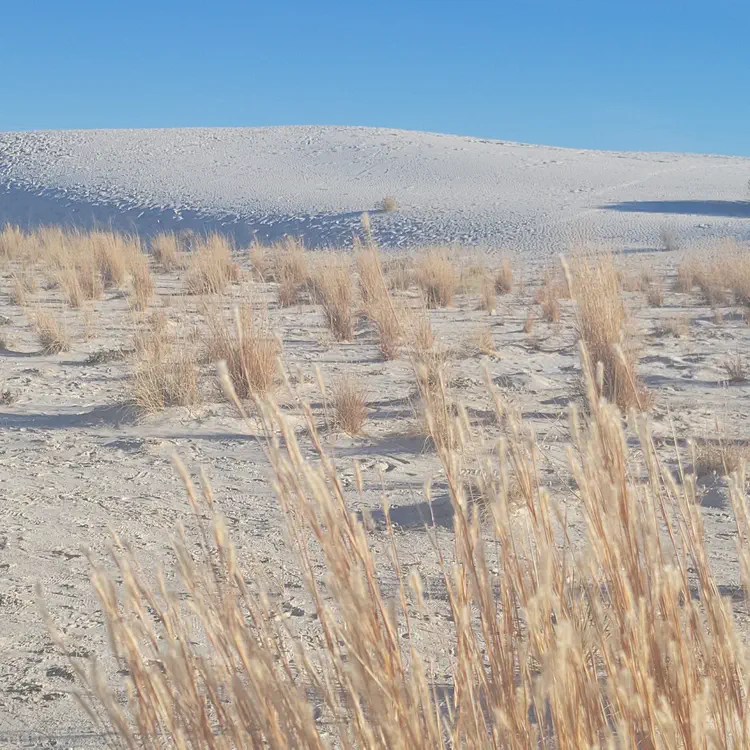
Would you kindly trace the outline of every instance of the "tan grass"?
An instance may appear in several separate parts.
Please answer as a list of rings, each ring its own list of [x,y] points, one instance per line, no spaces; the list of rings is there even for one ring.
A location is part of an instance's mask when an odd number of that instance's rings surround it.
[[[604,397],[615,403],[624,411],[633,408],[644,410],[647,405],[645,389],[639,381],[636,370],[637,353],[632,336],[628,328],[628,314],[621,296],[617,270],[611,255],[603,253],[599,255],[580,255],[574,261],[569,281],[576,304],[577,328],[579,336],[594,363],[601,364],[600,388]]]
[[[333,406],[336,426],[349,435],[360,435],[367,418],[368,412],[366,403],[367,391],[363,383],[352,375],[344,375],[333,385],[331,402]]]
[[[55,315],[51,312],[47,310],[37,309],[34,313],[33,321],[39,343],[42,349],[45,354],[55,354],[69,350],[71,346],[71,340],[65,320],[61,317]]]
[[[380,203],[379,209],[385,213],[389,213],[397,211],[399,207],[397,202],[395,198],[391,196],[385,196]]]
[[[493,355],[497,353],[492,329],[488,326],[482,326],[474,331],[472,335],[472,342],[479,352],[486,355]]]
[[[683,315],[681,316],[673,316],[659,320],[655,325],[654,332],[656,336],[672,336],[676,338],[682,338],[688,336],[690,329],[690,320],[688,316]]]
[[[746,359],[739,350],[735,355],[727,357],[723,364],[723,368],[727,374],[728,383],[743,383],[747,382],[749,373],[748,366]]]
[[[693,470],[696,476],[700,478],[711,475],[729,476],[733,473],[742,471],[750,459],[750,445],[728,440],[722,438],[718,441],[698,441],[693,444]]]
[[[154,292],[154,283],[151,273],[147,257],[141,253],[132,259],[131,264],[132,298],[135,310],[143,310],[147,309],[150,300]]]
[[[17,225],[6,224],[0,232],[0,258],[8,260],[13,260],[21,258],[28,246],[29,238]]]
[[[637,418],[638,460],[631,458],[620,412],[600,399],[591,361],[583,354],[589,403],[587,420],[574,408],[570,420],[573,443],[562,481],[575,485],[582,517],[574,536],[568,533],[567,511],[553,500],[540,473],[540,449],[528,436],[530,431],[493,391],[497,414],[506,424],[507,438],[487,454],[468,429],[465,411],[449,417],[457,442],[440,441],[437,447],[453,516],[453,546],[447,558],[434,546],[447,613],[445,631],[436,640],[421,637],[435,627],[425,608],[426,586],[416,565],[409,573],[386,506],[386,533],[371,533],[351,510],[352,498],[325,447],[310,409],[306,407],[306,443],[272,400],[257,403],[278,498],[286,523],[292,574],[306,585],[314,616],[300,636],[271,596],[257,592],[233,547],[206,477],[196,489],[183,464],[175,459],[199,528],[176,538],[177,583],[152,585],[125,547],[115,547],[114,568],[92,562],[92,581],[108,627],[110,647],[121,668],[114,691],[96,662],[71,661],[93,709],[128,747],[246,747],[387,750],[579,748],[743,748],[750,743],[745,701],[749,674],[747,655],[731,605],[722,597],[703,535],[694,476],[677,483],[658,458],[644,418]],[[746,540],[750,524],[744,488],[735,478],[728,486],[740,540]],[[467,490],[467,462],[479,452],[483,457],[472,473],[488,519],[481,526]],[[451,653],[449,705],[441,691],[446,669],[434,663],[446,651]],[[750,556],[740,548],[740,580],[750,586]],[[222,381],[241,415],[246,415],[227,374]],[[53,629],[54,642],[69,653],[65,638]],[[378,564],[375,548],[390,551]],[[511,512],[511,498],[523,513]]]
[[[135,338],[135,349],[136,353],[133,386],[134,399],[137,407],[147,413],[154,413],[172,406],[190,406],[199,401],[200,395],[198,384],[198,366],[195,350],[186,341],[178,339],[172,327],[163,312],[150,315],[144,328],[139,331]]]
[[[458,283],[458,276],[455,264],[450,260],[445,252],[437,250],[430,250],[416,258],[414,268],[416,283],[422,291],[428,308],[446,307],[451,305]]]
[[[496,285],[493,279],[487,276],[485,276],[481,281],[479,303],[479,308],[493,314],[497,311]]]
[[[172,232],[157,233],[150,241],[150,247],[152,256],[156,264],[164,271],[168,273],[183,268],[185,264],[185,260],[182,250],[181,243],[177,235]]]
[[[314,281],[316,297],[321,305],[327,325],[334,337],[338,341],[351,341],[354,335],[355,312],[354,305],[354,288],[351,265],[348,259],[342,255],[330,253],[320,257],[317,261],[312,277]]]
[[[401,257],[389,258],[383,263],[383,268],[389,289],[395,291],[405,291],[411,286],[413,273],[411,258],[402,255]]]
[[[661,280],[654,280],[648,287],[645,294],[647,303],[650,307],[661,307],[664,305],[665,297],[665,293],[664,286]]]
[[[501,260],[495,274],[494,280],[496,292],[501,295],[510,293],[513,288],[513,265],[510,258],[504,256]]]
[[[239,279],[239,266],[233,261],[231,247],[228,240],[221,234],[211,234],[197,244],[187,267],[185,282],[189,294],[217,294],[224,293],[229,284]]]
[[[224,361],[234,388],[241,398],[262,396],[270,392],[275,386],[278,373],[278,359],[281,353],[280,343],[272,330],[265,307],[255,310],[250,303],[234,308],[232,315],[228,315],[214,305],[206,308],[207,329],[204,338],[206,357],[212,363]]]
[[[532,335],[536,321],[536,316],[531,308],[529,308],[523,326],[523,332],[527,335]]]

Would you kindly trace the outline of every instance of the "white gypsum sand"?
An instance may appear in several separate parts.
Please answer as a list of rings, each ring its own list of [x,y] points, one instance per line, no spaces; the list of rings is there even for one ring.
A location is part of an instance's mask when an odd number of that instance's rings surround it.
[[[573,243],[602,242],[618,250],[660,249],[665,230],[681,244],[696,245],[720,235],[746,234],[750,208],[746,201],[750,158],[666,153],[607,152],[537,146],[476,138],[375,128],[302,126],[295,127],[27,132],[0,134],[0,221],[33,225],[52,223],[105,226],[148,234],[162,230],[224,230],[244,245],[253,237],[272,241],[286,234],[303,236],[310,247],[348,245],[359,230],[361,211],[373,211],[373,231],[381,246],[410,247],[438,243],[510,248],[529,256],[556,254]],[[387,196],[396,200],[397,211],[378,211]]]

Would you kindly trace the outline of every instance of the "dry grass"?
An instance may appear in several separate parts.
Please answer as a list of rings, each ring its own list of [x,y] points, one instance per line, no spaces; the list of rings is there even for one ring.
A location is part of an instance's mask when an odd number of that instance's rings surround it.
[[[140,254],[132,259],[131,266],[132,298],[135,310],[146,310],[150,300],[153,295],[154,289],[154,283],[151,275],[147,256]]]
[[[383,268],[389,289],[395,291],[405,291],[411,286],[413,279],[413,272],[411,259],[405,255],[401,257],[389,258],[383,263]]]
[[[233,261],[230,243],[223,235],[212,234],[199,242],[190,259],[185,278],[186,288],[190,294],[217,294],[224,293],[229,284],[239,279],[239,266]]]
[[[677,268],[675,280],[675,291],[681,293],[687,294],[691,292],[694,287],[697,273],[696,264],[694,259],[688,258],[679,263]]]
[[[621,295],[617,272],[612,256],[608,254],[579,256],[575,259],[568,283],[576,302],[577,326],[578,333],[593,362],[602,365],[598,380],[603,396],[615,403],[624,411],[634,408],[642,411],[647,405],[645,389],[638,380],[636,369],[637,353],[633,342],[628,332],[628,315]]]
[[[679,250],[679,246],[678,235],[676,229],[672,227],[665,226],[660,231],[660,241],[662,249],[670,252]]]
[[[479,304],[480,309],[488,312],[492,314],[496,313],[497,307],[496,286],[494,280],[486,275],[481,281],[480,289]]]
[[[727,358],[723,365],[723,367],[727,375],[728,382],[734,384],[747,382],[748,378],[748,369],[746,361],[739,350],[734,356]]]
[[[728,476],[736,472],[741,472],[750,460],[750,445],[722,439],[716,442],[712,441],[699,441],[693,444],[693,470],[696,476],[700,478],[712,475]]]
[[[19,271],[13,272],[10,279],[10,286],[8,295],[10,304],[23,307],[29,305],[29,295],[34,294],[37,290],[38,286],[32,269],[28,268],[23,268]]]
[[[523,332],[528,335],[532,335],[536,321],[536,317],[532,309],[529,307],[523,326]]]
[[[495,273],[494,281],[496,292],[501,295],[511,293],[513,286],[513,265],[510,258],[505,257],[501,259],[500,263]]]
[[[397,211],[399,207],[396,199],[391,196],[386,196],[381,200],[379,207],[382,212],[389,213]]]
[[[180,239],[172,232],[156,234],[150,241],[150,247],[152,256],[155,262],[163,271],[168,273],[185,267],[185,259],[183,254]]]
[[[34,312],[33,321],[38,341],[44,354],[55,354],[69,350],[71,346],[71,340],[65,320],[61,317],[59,317],[47,310],[38,309]]]
[[[650,307],[661,307],[664,305],[665,297],[665,293],[664,286],[661,280],[654,280],[648,287],[645,294],[647,303]]]
[[[368,411],[366,403],[367,392],[361,380],[349,375],[341,377],[334,385],[332,391],[332,403],[334,410],[335,423],[338,428],[350,435],[360,435],[367,418]]]
[[[352,279],[352,271],[350,262],[345,256],[334,254],[328,254],[318,259],[312,276],[315,288],[315,295],[322,307],[326,322],[336,341],[351,341],[354,335],[355,312],[354,305],[354,287]]]
[[[690,320],[688,316],[683,315],[681,316],[674,316],[660,320],[656,324],[654,328],[654,332],[656,336],[671,336],[677,338],[688,337],[690,330]]]
[[[154,413],[172,406],[189,406],[199,401],[200,395],[198,385],[198,368],[195,350],[185,341],[179,340],[163,312],[151,314],[144,327],[135,336],[135,367],[133,383],[134,400],[139,409],[147,413]]]
[[[28,245],[29,240],[26,234],[17,226],[6,224],[0,232],[0,258],[7,260],[12,260],[19,259],[23,254]]]
[[[480,353],[487,355],[493,355],[497,353],[492,330],[489,326],[483,326],[473,331],[472,336],[472,343]]]
[[[233,315],[229,317],[215,305],[206,308],[207,329],[204,338],[205,351],[207,360],[214,363],[224,361],[235,391],[243,398],[261,396],[270,392],[275,386],[278,373],[278,359],[281,353],[281,346],[269,323],[267,310],[263,307],[255,311],[249,303],[234,309]]]
[[[458,282],[458,275],[455,264],[447,257],[446,253],[434,249],[423,254],[416,259],[414,269],[416,283],[422,291],[428,308],[448,307],[452,303]]]
[[[449,558],[438,557],[448,626],[436,647],[451,654],[449,706],[438,686],[446,679],[420,635],[425,619],[425,586],[417,569],[406,570],[386,506],[386,535],[370,533],[353,512],[335,461],[327,455],[310,408],[305,409],[308,440],[316,447],[314,460],[281,410],[269,399],[257,404],[294,561],[293,573],[308,589],[315,616],[303,638],[296,635],[273,597],[258,593],[241,567],[205,475],[198,491],[180,460],[175,463],[188,492],[199,532],[177,537],[175,555],[179,584],[151,586],[130,553],[120,545],[113,556],[117,570],[93,563],[92,577],[128,698],[112,690],[97,663],[71,662],[95,706],[91,709],[128,747],[297,748],[355,747],[370,750],[582,748],[742,748],[750,745],[746,698],[749,675],[747,657],[729,601],[722,599],[703,536],[693,476],[677,483],[658,458],[644,418],[636,423],[640,459],[632,463],[619,411],[601,399],[590,359],[584,355],[589,414],[586,421],[574,408],[570,417],[572,443],[563,482],[575,485],[583,517],[571,542],[564,510],[552,500],[540,472],[540,448],[528,437],[529,431],[493,392],[498,417],[507,422],[507,438],[488,453],[467,428],[466,413],[447,407],[445,430],[454,437],[436,441],[453,516],[454,545]],[[729,486],[740,541],[747,539],[750,520],[743,486],[735,479]],[[482,455],[473,483],[483,500],[485,523],[481,527],[466,487],[467,460]],[[741,578],[749,586],[750,554],[740,546]],[[227,375],[222,382],[243,416]],[[511,510],[511,498],[523,508],[521,521]],[[64,636],[52,630],[57,645],[68,651]],[[378,565],[375,548],[391,551]],[[648,481],[638,481],[642,466],[649,472]]]
[[[360,246],[355,257],[359,275],[359,286],[365,315],[373,322],[378,334],[379,348],[385,360],[396,359],[400,350],[402,327],[392,299],[391,298],[378,250],[374,247],[364,248]]]

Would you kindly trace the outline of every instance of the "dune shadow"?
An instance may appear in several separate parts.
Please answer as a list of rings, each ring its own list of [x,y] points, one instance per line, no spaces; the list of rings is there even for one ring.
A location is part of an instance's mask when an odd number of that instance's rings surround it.
[[[750,201],[704,200],[679,200],[665,201],[626,201],[599,206],[603,209],[629,213],[655,213],[720,217],[733,218],[750,218]]]

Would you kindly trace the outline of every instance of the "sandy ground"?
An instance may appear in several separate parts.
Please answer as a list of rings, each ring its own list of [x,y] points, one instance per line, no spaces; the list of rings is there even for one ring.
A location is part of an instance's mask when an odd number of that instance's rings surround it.
[[[359,214],[372,211],[375,236],[382,247],[410,247],[433,243],[506,247],[536,259],[558,253],[583,238],[627,250],[661,249],[660,231],[667,228],[687,247],[727,233],[748,240],[750,158],[663,153],[602,152],[547,147],[449,135],[357,127],[272,127],[268,128],[66,131],[0,134],[0,221],[108,226],[145,235],[163,229],[227,232],[243,246],[254,236],[272,241],[287,233],[304,237],[309,247],[346,246],[359,228]],[[396,213],[377,212],[383,197],[392,196],[400,207]]]
[[[261,448],[216,390],[210,365],[204,368],[202,403],[190,409],[172,408],[152,416],[138,416],[132,404],[132,355],[109,359],[99,353],[130,349],[138,320],[120,291],[108,291],[92,312],[65,311],[74,341],[72,351],[52,356],[41,355],[27,314],[0,295],[7,349],[0,350],[0,390],[9,394],[0,414],[0,745],[62,748],[99,747],[104,743],[71,697],[75,687],[68,663],[52,644],[39,615],[34,586],[40,585],[53,617],[78,655],[106,654],[106,631],[88,579],[87,549],[103,560],[112,529],[128,541],[147,571],[163,565],[172,581],[170,535],[180,522],[193,529],[190,510],[168,456],[175,450],[195,473],[202,466],[211,479],[249,581],[263,581],[303,638],[312,639],[316,620],[284,537],[283,519],[269,483],[270,469]],[[370,510],[376,522],[371,541],[380,561],[386,561],[387,538],[382,526],[382,489],[389,497],[401,560],[406,572],[416,567],[426,584],[431,617],[416,626],[417,646],[432,652],[447,684],[450,673],[448,609],[435,556],[424,527],[434,519],[434,535],[449,560],[452,546],[451,510],[438,460],[418,428],[413,371],[405,357],[386,363],[378,353],[374,332],[362,321],[352,343],[333,343],[317,307],[307,304],[282,310],[276,307],[274,285],[246,281],[232,289],[234,297],[267,295],[275,328],[282,337],[289,372],[303,374],[299,390],[311,400],[322,423],[325,415],[313,373],[317,364],[329,383],[342,373],[355,373],[367,383],[369,415],[363,436],[352,438],[330,430],[325,441],[340,466],[352,511]],[[564,301],[560,323],[537,322],[531,335],[522,330],[541,268],[525,266],[526,289],[501,297],[495,317],[477,310],[477,294],[459,295],[453,308],[432,311],[431,318],[439,339],[453,348],[449,385],[475,422],[496,435],[482,369],[535,430],[542,449],[544,481],[570,512],[572,536],[577,535],[576,497],[567,480],[564,450],[568,441],[567,406],[578,398],[579,367],[570,302]],[[663,308],[649,308],[642,293],[626,294],[642,349],[638,371],[654,395],[653,424],[665,461],[675,463],[670,437],[717,440],[717,423],[729,439],[750,440],[750,384],[726,384],[726,357],[750,351],[750,329],[733,308],[720,308],[721,320],[695,296],[668,291]],[[707,546],[723,593],[733,598],[741,621],[745,622],[735,543],[735,528],[724,480],[708,476],[702,480]],[[182,296],[177,274],[157,274],[157,301],[177,327],[200,323],[199,299]],[[646,267],[670,280],[678,255],[661,253],[620,259],[634,274]],[[481,356],[470,342],[476,329],[490,325],[498,355]],[[658,333],[663,320],[679,320],[688,326],[683,338]],[[33,299],[41,306],[61,310],[58,291],[39,291]],[[368,490],[359,498],[352,480],[354,460],[359,460]],[[396,594],[396,581],[384,563],[382,586]],[[432,508],[425,502],[424,478],[433,477]],[[279,398],[296,420],[291,400],[280,392]],[[408,301],[417,295],[414,289],[403,294]],[[115,666],[103,660],[113,679]]]

